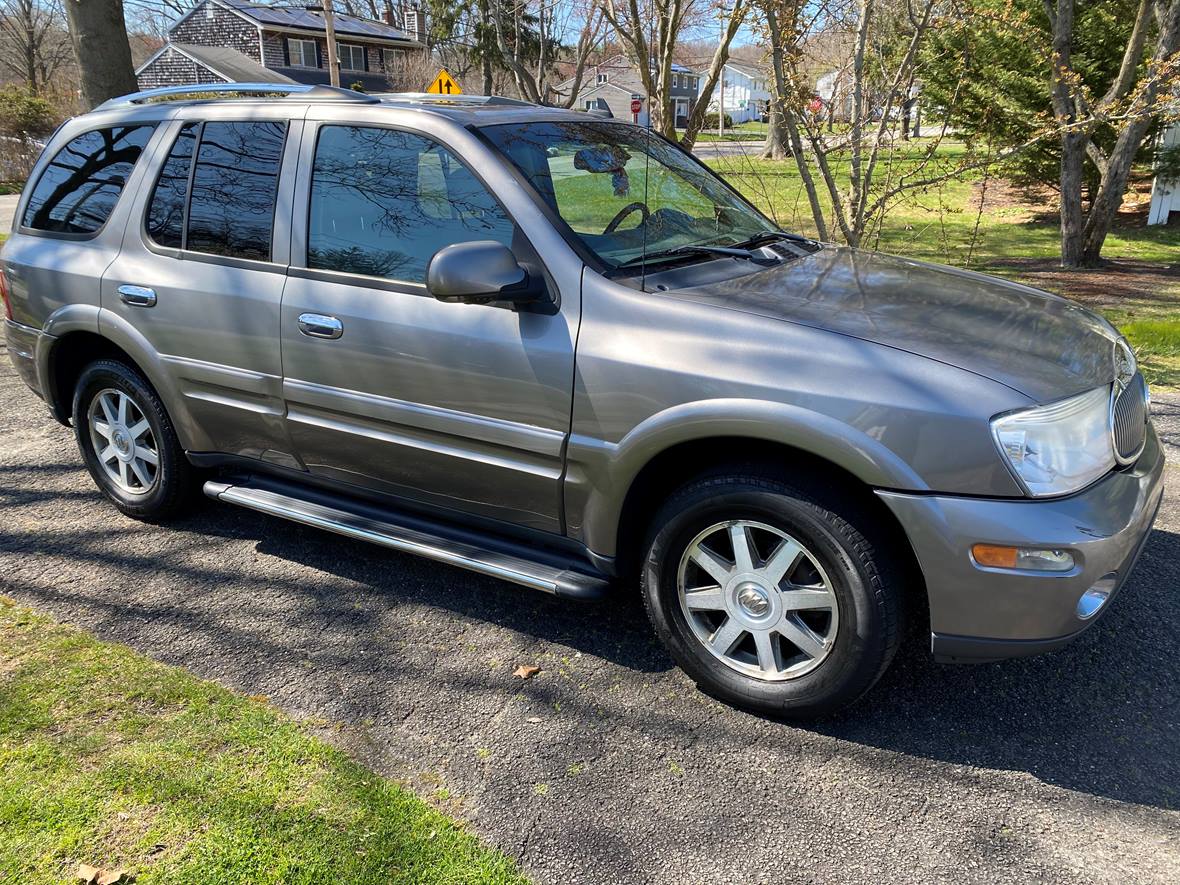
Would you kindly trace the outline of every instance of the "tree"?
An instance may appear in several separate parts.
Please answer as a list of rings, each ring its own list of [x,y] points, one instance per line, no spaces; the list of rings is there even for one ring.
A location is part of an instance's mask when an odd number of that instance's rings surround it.
[[[22,80],[32,92],[42,92],[69,59],[70,49],[63,12],[58,0],[0,0],[0,69]]]
[[[674,63],[678,46],[686,32],[694,27],[701,18],[703,4],[697,0],[602,0],[603,14],[634,65],[644,91],[649,96],[649,110],[652,128],[671,139],[676,139],[674,102],[671,93]],[[707,104],[724,61],[728,59],[729,47],[740,27],[748,0],[734,0],[730,26],[723,34],[702,88],[700,104]],[[690,146],[700,128],[706,109],[701,107],[689,141]]]
[[[111,98],[136,91],[137,86],[125,24],[122,0],[65,0],[71,40],[80,72],[82,97],[87,107],[94,107]]]
[[[965,14],[930,43],[930,54],[943,62],[927,66],[923,95],[928,104],[947,106],[950,123],[969,137],[1012,154],[1007,166],[1019,180],[1050,185],[1059,190],[1063,266],[1093,266],[1101,263],[1101,250],[1123,198],[1133,162],[1143,158],[1145,139],[1162,120],[1161,100],[1176,81],[1179,0],[1092,0],[1082,5],[1069,0],[966,0]]]
[[[745,21],[749,8],[749,3],[744,0],[735,0],[724,30],[712,57],[709,67],[698,94],[698,99],[689,114],[681,144],[687,149],[691,150],[703,125],[710,101],[729,57],[732,43]]]
[[[1062,265],[1066,267],[1093,267],[1101,263],[1101,250],[1125,194],[1132,165],[1157,111],[1162,91],[1176,79],[1177,52],[1180,47],[1180,0],[1140,0],[1117,76],[1101,97],[1086,88],[1073,63],[1075,0],[1044,0],[1052,35],[1052,104],[1055,119],[1061,130],[1062,160],[1060,181]],[[1097,167],[1100,182],[1087,212],[1083,211],[1082,195],[1083,167],[1087,158]],[[1105,151],[1094,136],[1097,130],[1110,126],[1115,132],[1114,146]],[[1151,30],[1156,32],[1155,49],[1145,63],[1142,56]]]
[[[559,5],[549,0],[538,0],[534,6],[523,0],[493,0],[491,17],[502,62],[512,76],[520,98],[540,104],[557,104],[569,108],[578,96],[589,56],[600,44],[604,22],[600,6],[595,1],[584,14],[572,4]],[[554,64],[562,55],[574,64],[574,84],[568,95],[558,96],[553,82]],[[576,32],[578,36],[575,44],[568,48],[563,43]]]
[[[773,58],[774,107],[778,143],[788,147],[799,169],[819,236],[837,234],[850,245],[859,247],[879,224],[890,205],[907,192],[927,188],[963,174],[979,162],[971,155],[949,166],[937,156],[942,136],[934,137],[918,151],[898,149],[899,134],[896,124],[909,97],[909,85],[922,76],[920,51],[932,32],[942,0],[831,0],[817,4],[811,0],[758,0],[777,49]],[[822,41],[846,46],[846,58],[837,73],[847,80],[847,132],[830,137],[815,109],[814,72],[803,50],[804,42],[823,36],[839,39]],[[829,120],[837,109],[828,107]]]

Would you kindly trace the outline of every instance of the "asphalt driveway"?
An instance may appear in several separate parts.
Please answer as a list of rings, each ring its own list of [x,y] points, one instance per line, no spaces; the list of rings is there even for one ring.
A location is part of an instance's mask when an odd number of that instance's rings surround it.
[[[934,665],[918,648],[904,655],[871,697],[841,717],[808,727],[786,725],[729,709],[699,694],[654,642],[635,599],[577,605],[235,508],[207,503],[170,528],[137,524],[103,504],[81,466],[70,431],[53,423],[0,355],[0,593],[252,695],[265,695],[376,770],[407,782],[515,857],[540,882],[930,881],[1177,882],[1180,872],[1180,470],[1169,468],[1171,489],[1137,572],[1104,621],[1072,647],[1053,656],[971,668]],[[1180,464],[1180,398],[1168,397],[1154,407],[1174,465]],[[543,672],[527,682],[511,676],[519,664],[538,664]]]

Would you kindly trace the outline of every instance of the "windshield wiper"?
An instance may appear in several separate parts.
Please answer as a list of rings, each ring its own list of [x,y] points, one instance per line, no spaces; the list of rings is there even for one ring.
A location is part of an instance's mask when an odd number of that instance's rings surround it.
[[[807,247],[817,246],[815,242],[805,237],[779,230],[768,230],[761,232],[742,242],[734,244],[734,248],[753,249],[772,242],[785,241]]]
[[[632,258],[619,264],[616,268],[624,268],[640,264],[656,262],[681,256],[706,255],[715,255],[719,257],[729,257],[750,260],[756,256],[747,248],[700,245],[683,245],[675,247],[646,253]]]

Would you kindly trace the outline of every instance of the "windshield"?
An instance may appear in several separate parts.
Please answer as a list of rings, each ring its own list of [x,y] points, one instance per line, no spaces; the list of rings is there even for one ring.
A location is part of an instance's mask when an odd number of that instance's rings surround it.
[[[481,131],[523,174],[587,247],[612,268],[639,262],[643,256],[669,258],[668,250],[698,245],[725,246],[745,242],[775,228],[773,224],[732,191],[719,178],[676,147],[638,127],[594,120],[487,126]]]

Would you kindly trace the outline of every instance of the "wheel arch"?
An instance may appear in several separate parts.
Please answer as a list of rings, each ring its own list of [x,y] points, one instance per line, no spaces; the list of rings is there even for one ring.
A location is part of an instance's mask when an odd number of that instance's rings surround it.
[[[170,378],[158,356],[144,337],[122,318],[114,317],[107,311],[100,311],[101,323],[59,323],[54,327],[52,336],[45,336],[45,352],[38,355],[39,371],[46,400],[55,419],[66,425],[71,425],[74,391],[79,377],[86,366],[98,359],[108,358],[124,362],[142,374],[163,402],[183,447],[189,450],[200,449],[200,433],[183,403],[183,398]]]

